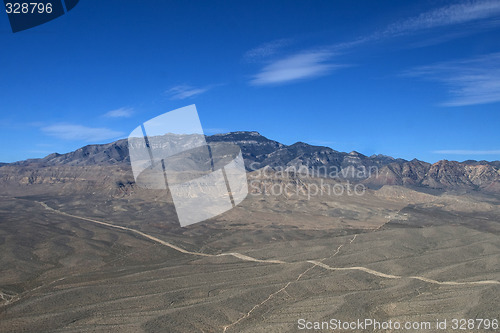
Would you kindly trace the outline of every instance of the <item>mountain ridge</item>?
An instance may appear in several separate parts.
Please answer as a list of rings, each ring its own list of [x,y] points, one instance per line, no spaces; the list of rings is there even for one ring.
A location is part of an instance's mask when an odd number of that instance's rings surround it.
[[[312,145],[302,142],[287,145],[267,138],[256,132],[239,131],[206,136],[207,143],[222,142],[232,142],[240,146],[247,170],[254,171],[265,167],[294,172],[306,172],[321,177],[329,177],[357,181],[372,186],[395,185],[423,187],[441,189],[456,189],[485,190],[500,193],[500,161],[479,161],[469,160],[462,162],[442,160],[433,164],[415,159],[410,161],[381,154],[368,156],[355,151],[348,153],[335,150],[329,147]],[[87,145],[71,152],[63,154],[53,153],[43,158],[26,160],[2,165],[0,167],[9,166],[16,166],[35,169],[47,167],[68,166],[120,165],[130,163],[127,139],[122,139],[111,143]]]
[[[432,163],[420,160],[415,158],[410,161],[400,158],[396,158],[385,154],[379,154],[365,155],[356,151],[346,152],[341,152],[327,146],[315,145],[309,144],[305,142],[298,141],[290,145],[283,144],[277,141],[269,139],[256,131],[237,131],[233,132],[223,133],[206,136],[207,142],[227,141],[239,143],[240,145],[251,138],[258,142],[269,142],[280,148],[285,147],[299,147],[301,146],[313,148],[319,148],[329,150],[346,155],[360,156],[366,158],[384,160],[412,162],[411,161],[418,161],[430,164],[435,164],[444,161],[472,165],[483,165],[488,164],[496,167],[500,167],[500,160],[487,161],[485,160],[466,160],[461,162],[454,160],[449,160],[445,159]],[[84,157],[101,148],[105,149],[112,146],[118,147],[118,155],[114,154],[108,156],[112,159],[107,160],[103,159],[103,162],[129,162],[127,153],[123,154],[124,148],[127,148],[127,139],[121,139],[109,143],[97,144],[89,144],[68,153],[60,153],[54,152],[42,158],[34,158],[13,162],[0,162],[0,167],[6,165],[25,165],[33,163],[49,161],[55,162],[67,160],[66,156],[71,156],[73,160],[76,154]],[[116,157],[121,158],[125,160],[116,159]]]

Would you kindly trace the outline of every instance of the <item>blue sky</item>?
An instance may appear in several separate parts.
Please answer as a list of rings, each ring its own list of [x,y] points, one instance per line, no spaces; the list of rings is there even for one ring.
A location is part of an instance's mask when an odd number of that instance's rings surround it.
[[[99,1],[81,0],[77,7],[62,17],[32,29],[12,34],[6,14],[0,15],[0,63],[0,137],[3,142],[0,161],[7,162],[43,156],[53,152],[64,153],[92,143],[104,143],[125,137],[139,124],[162,113],[191,104],[196,104],[206,134],[242,130],[258,131],[269,138],[288,144],[301,141],[349,152],[355,150],[367,155],[384,154],[407,159],[416,158],[431,162],[441,160],[500,160],[500,1],[293,1]]]

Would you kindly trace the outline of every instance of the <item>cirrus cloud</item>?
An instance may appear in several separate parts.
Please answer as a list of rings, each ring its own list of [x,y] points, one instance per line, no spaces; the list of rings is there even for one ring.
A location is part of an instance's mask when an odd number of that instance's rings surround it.
[[[203,93],[207,92],[210,88],[211,87],[194,87],[187,85],[178,85],[171,88],[164,92],[173,100],[179,100],[190,98]]]
[[[345,65],[333,64],[329,62],[333,56],[333,52],[323,51],[309,51],[291,55],[273,62],[265,66],[251,79],[250,84],[255,85],[269,85],[286,83],[299,80],[322,76],[327,74],[333,70],[338,68],[345,67]]]
[[[248,51],[244,54],[243,59],[248,62],[256,62],[274,55],[279,51],[292,43],[292,39],[279,39],[259,45],[259,46]]]
[[[110,111],[104,114],[104,117],[113,118],[127,118],[133,115],[133,109],[131,108],[125,107],[121,107],[121,108],[113,110]]]
[[[422,78],[437,81],[443,83],[448,89],[449,93],[452,97],[447,101],[443,102],[441,105],[446,106],[464,106],[500,102],[500,53],[493,53],[469,59],[446,62],[432,65],[419,67],[404,73],[405,76]]]
[[[42,132],[48,135],[61,139],[66,140],[70,140],[90,142],[97,142],[105,140],[114,139],[124,135],[124,133],[106,128],[96,128],[79,125],[69,124],[57,124],[53,125],[47,126],[41,128]]]
[[[429,29],[446,26],[456,25],[478,20],[500,16],[500,2],[495,0],[484,0],[482,1],[467,1],[438,8],[421,14],[415,17],[409,18],[389,25],[385,30],[380,33],[383,35],[397,35]]]

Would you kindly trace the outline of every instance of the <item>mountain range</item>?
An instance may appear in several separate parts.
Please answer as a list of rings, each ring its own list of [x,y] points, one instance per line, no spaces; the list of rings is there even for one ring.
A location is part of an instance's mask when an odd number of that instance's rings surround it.
[[[337,151],[328,147],[310,145],[302,142],[286,145],[267,138],[256,132],[229,132],[205,137],[208,143],[221,142],[236,143],[241,149],[247,170],[253,171],[266,167],[276,170],[284,170],[296,172],[306,172],[310,175],[321,177],[330,177],[364,183],[369,186],[378,187],[385,185],[399,185],[412,187],[449,190],[479,190],[496,193],[500,193],[500,161],[476,161],[470,160],[462,162],[442,160],[433,164],[415,159],[410,161],[383,155],[366,156],[355,151],[349,153]],[[128,169],[130,160],[128,150],[128,143],[125,138],[112,143],[88,145],[66,154],[54,153],[39,159],[32,159],[0,165],[0,174],[4,180],[12,173],[32,171],[50,167],[53,173],[53,167],[88,166],[121,166]]]

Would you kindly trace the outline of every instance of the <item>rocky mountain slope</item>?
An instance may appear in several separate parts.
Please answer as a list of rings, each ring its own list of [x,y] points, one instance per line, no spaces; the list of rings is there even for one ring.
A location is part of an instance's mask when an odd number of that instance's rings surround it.
[[[408,161],[383,155],[366,156],[354,151],[350,153],[340,152],[327,147],[315,146],[300,142],[290,145],[285,145],[265,137],[256,132],[233,132],[207,136],[207,142],[233,142],[240,146],[248,171],[254,171],[264,167],[269,167],[279,171],[287,171],[309,176],[344,179],[361,182],[372,186],[397,185],[444,189],[484,190],[491,192],[500,192],[500,161],[489,162],[483,161],[470,161],[460,162],[443,160],[433,164],[417,160]],[[67,167],[102,166],[116,166],[125,169],[129,168],[128,140],[120,140],[112,143],[86,146],[66,154],[54,153],[40,159],[31,159],[0,166],[0,176],[3,180],[12,179],[12,173],[31,172],[43,178],[43,173],[38,169],[43,168],[50,170],[52,178],[57,178],[57,167],[63,167],[66,173]],[[31,177],[24,175],[24,182],[29,183]],[[70,181],[67,174],[65,181]]]
[[[471,163],[442,160],[435,163],[431,164],[414,159],[415,160],[389,164],[379,169],[378,175],[373,175],[364,181],[364,183],[374,185],[406,185],[442,189],[463,189],[486,190],[492,192],[499,192],[500,188],[500,171],[495,162],[492,163],[483,161]]]

